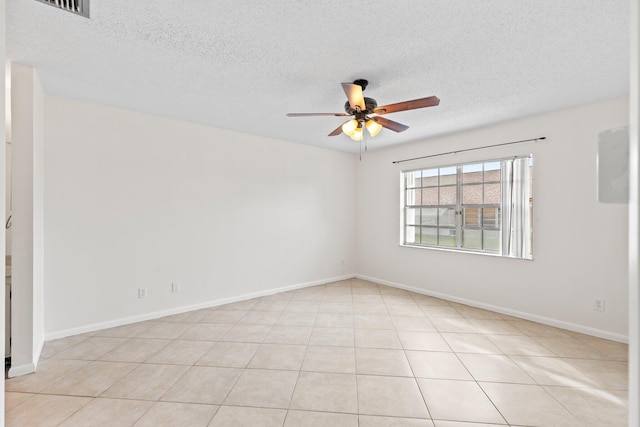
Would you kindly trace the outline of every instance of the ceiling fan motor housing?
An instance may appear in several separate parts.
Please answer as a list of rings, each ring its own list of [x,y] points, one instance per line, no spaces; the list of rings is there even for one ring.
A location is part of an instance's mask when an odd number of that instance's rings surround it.
[[[373,112],[373,111],[377,106],[377,101],[374,99],[366,97],[364,97],[365,107],[365,109],[360,113],[369,114]],[[355,115],[357,113],[356,110],[351,108],[349,101],[347,101],[344,106],[345,112],[351,115]]]

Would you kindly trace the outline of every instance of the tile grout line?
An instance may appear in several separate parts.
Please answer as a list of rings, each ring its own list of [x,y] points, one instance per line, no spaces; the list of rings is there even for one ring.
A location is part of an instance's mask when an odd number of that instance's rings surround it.
[[[193,368],[199,366],[198,363],[211,349],[211,347],[200,356],[197,360],[190,364],[168,363],[159,363],[147,362],[152,358],[161,352],[173,343],[181,340],[182,336],[187,331],[191,329],[197,324],[210,323],[199,320],[194,322],[178,320],[176,323],[191,323],[190,327],[178,336],[167,340],[168,341],[162,348],[157,350],[154,354],[149,356],[142,362],[133,362],[138,365],[125,374],[104,390],[97,397],[89,396],[90,400],[85,406],[97,399],[104,399],[103,394],[114,386],[125,377],[143,365],[156,365],[189,366],[184,374],[171,385],[168,390],[169,390],[189,372]],[[602,352],[590,343],[577,337],[572,336],[566,337],[589,348],[594,352],[602,354],[605,359],[583,358],[578,357],[568,358],[559,357],[557,352],[553,351],[536,338],[545,338],[545,336],[539,336],[531,334],[532,331],[526,332],[516,324],[508,319],[500,320],[514,327],[522,333],[522,335],[512,335],[526,337],[539,345],[550,350],[551,355],[538,357],[555,360],[581,360],[623,364],[626,362],[615,359],[616,356],[610,356]],[[113,352],[135,339],[148,339],[146,338],[141,338],[136,335],[119,337],[105,336],[101,336],[97,334],[89,336],[73,344],[72,347],[81,344],[92,337],[105,338],[121,338],[126,339],[122,343],[95,359],[88,360],[84,359],[50,359],[59,361],[72,360],[86,362],[85,364],[65,374],[62,378],[69,376],[91,363],[132,363],[130,362],[122,362],[99,359]],[[401,330],[394,321],[393,316],[402,316],[402,312],[397,311],[400,307],[392,309],[394,314],[388,309],[391,306],[400,306],[404,305],[401,298],[396,300],[395,298],[402,295],[399,293],[390,293],[386,294],[380,291],[380,287],[377,286],[378,293],[385,308],[385,312],[384,316],[389,318],[393,325],[393,330],[398,339]],[[256,325],[269,326],[268,330],[262,338],[260,342],[256,342],[259,346],[257,351],[255,352],[225,396],[222,403],[218,407],[222,406],[230,393],[236,385],[243,374],[249,370],[249,366],[251,362],[255,358],[257,353],[265,344],[280,345],[293,345],[290,343],[266,343],[266,338],[275,327],[275,323],[261,324],[263,323],[248,323],[248,325]],[[293,399],[304,362],[308,353],[314,331],[318,327],[318,317],[322,302],[314,312],[314,323],[310,327],[311,330],[306,341],[304,354],[298,371],[298,376],[290,398],[288,406],[286,410],[288,415]],[[442,332],[433,325],[436,333],[447,345],[450,350],[444,353],[452,353],[456,355],[456,359],[463,365],[475,383],[480,387],[484,394],[494,406],[503,419],[506,419],[482,387],[476,377],[472,375],[468,368],[461,359],[462,352],[459,353],[455,351],[444,337]],[[387,349],[383,346],[369,347],[357,347],[355,341],[355,333],[354,333],[351,347],[336,346],[342,348],[353,348],[354,353],[356,389],[356,396],[358,424],[360,421],[360,401],[358,391],[358,379],[357,348],[370,349]],[[417,382],[419,378],[415,376],[414,368],[408,360],[407,350],[401,340],[399,340],[405,361],[409,367],[419,391],[421,392],[423,401],[430,417],[432,416],[431,412],[426,402],[424,395]],[[544,385],[539,383],[523,370],[526,376],[532,379],[534,385],[545,390],[545,393],[569,413],[573,416],[573,412],[566,407],[551,394]],[[201,342],[211,342],[211,344],[232,342],[241,343],[238,341],[221,341],[229,331],[227,331],[215,340],[206,340],[192,339],[186,341]],[[417,305],[426,320],[431,321],[431,318],[415,298],[414,294],[410,292],[408,294],[415,305]],[[16,406],[20,406],[35,396],[40,395],[50,395],[43,392],[50,386],[46,386],[45,388],[38,392],[33,393],[29,392],[17,391],[14,393],[34,394],[27,399]],[[240,320],[252,312],[261,311],[267,312],[269,311],[253,309],[258,302],[254,302],[251,307],[247,308],[244,315],[236,320],[232,325],[238,325]],[[287,305],[294,303],[306,303],[310,296],[306,295],[301,295],[299,300],[294,300],[295,295],[287,299]],[[507,353],[501,348],[498,347],[502,355],[507,357],[510,362],[522,369],[513,359],[516,355]],[[351,313],[352,319],[355,314],[353,311],[353,304],[357,304],[353,301],[355,287],[351,284],[349,284],[352,310]],[[488,333],[480,331],[476,334],[484,337],[495,345],[492,339],[488,335],[502,335],[504,334]],[[385,328],[356,328],[355,322],[351,328],[340,328],[354,331],[363,329],[378,330],[388,330]],[[448,305],[462,316],[461,318],[469,322],[472,317],[468,318],[457,307]],[[166,395],[167,391],[158,400],[143,400],[147,402],[153,402],[152,406],[145,411],[141,418],[157,403],[161,401],[162,397]],[[326,303],[334,303],[339,300],[337,293],[331,295],[331,300]],[[401,375],[395,375],[369,374],[373,376],[382,376],[396,378],[404,377]],[[328,311],[327,314],[345,314],[338,311]],[[324,285],[323,290],[323,295],[327,294],[328,285]],[[515,383],[498,381],[497,384],[521,384]],[[68,349],[64,349],[51,354],[52,357]],[[320,411],[300,410],[302,411],[336,413],[331,411]],[[566,386],[567,389],[583,389],[580,387]],[[587,376],[583,369],[575,368],[580,372]],[[282,316],[285,310],[281,310],[278,317]],[[325,371],[309,371],[309,372],[326,373]],[[363,293],[358,295],[366,296],[373,294]],[[610,352],[615,355],[618,350],[615,349]],[[263,368],[267,370],[283,370],[281,369]],[[305,311],[300,312],[292,311],[292,313],[309,313]],[[468,332],[455,332],[454,334],[463,334]],[[157,325],[150,325],[147,329],[155,327]],[[118,399],[121,400],[140,400],[138,399]],[[53,384],[61,379],[56,379],[51,383]],[[71,395],[54,395],[57,396],[67,396],[71,397]],[[161,319],[156,324],[164,321]],[[147,338],[150,339],[162,339],[160,338]],[[471,354],[483,354],[481,353],[468,353]],[[284,324],[280,326],[292,326]],[[228,368],[221,365],[220,368]],[[215,418],[215,412],[211,418]],[[286,423],[286,415],[283,423]],[[526,356],[529,357],[537,357],[539,356]],[[174,323],[165,321],[164,323]],[[335,346],[329,345],[329,347],[337,347]],[[48,360],[48,358],[43,358],[43,360]],[[260,297],[255,299],[259,301]],[[80,407],[74,414],[80,410]],[[225,311],[223,310],[214,310],[217,311]],[[406,317],[414,317],[412,316],[403,316]]]
[[[317,322],[317,311],[314,318],[314,324],[311,328],[311,332],[307,341],[307,345],[305,347],[305,352],[302,358],[299,369],[298,369],[295,383],[288,402],[286,410],[285,417],[282,424],[284,426],[288,417],[289,417],[289,413],[291,409],[291,404],[295,395],[295,392],[298,386],[298,383],[300,379],[301,370],[305,360],[313,330],[314,327]],[[286,306],[285,309],[286,311]]]
[[[459,356],[458,352],[454,351],[449,342],[442,335],[439,330],[438,332],[439,336],[445,341],[459,362],[465,369],[474,381],[475,385],[480,389],[502,418],[508,425],[510,425],[506,418],[502,413],[494,402],[490,398],[487,394],[485,390],[481,387],[477,380],[466,365]],[[457,311],[459,310],[456,310],[454,306],[453,308]]]
[[[354,320],[354,329],[353,338],[354,360],[356,388],[356,394],[357,416],[357,423],[358,427],[360,427],[360,421],[361,407],[360,409],[361,403],[360,404],[359,385],[358,368],[357,359],[357,352],[355,344],[355,317]],[[353,301],[353,292],[353,288],[350,289],[351,300]],[[353,302],[352,303],[352,311],[353,309]]]

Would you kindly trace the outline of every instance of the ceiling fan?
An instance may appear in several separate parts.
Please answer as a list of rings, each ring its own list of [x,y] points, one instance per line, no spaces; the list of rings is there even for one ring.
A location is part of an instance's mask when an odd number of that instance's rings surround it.
[[[354,116],[345,122],[327,136],[335,136],[344,132],[354,140],[359,141],[363,140],[363,128],[367,129],[371,136],[375,137],[384,127],[396,132],[402,132],[410,128],[400,123],[381,117],[381,115],[397,112],[435,106],[439,105],[440,99],[434,96],[396,103],[378,107],[376,100],[362,95],[368,84],[368,80],[359,79],[351,83],[341,83],[348,100],[344,105],[345,113],[287,113],[288,117],[335,116],[339,117]]]

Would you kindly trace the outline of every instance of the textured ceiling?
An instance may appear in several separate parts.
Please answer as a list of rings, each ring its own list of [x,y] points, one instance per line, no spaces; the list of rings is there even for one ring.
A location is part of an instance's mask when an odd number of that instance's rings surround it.
[[[380,105],[434,95],[442,98],[439,106],[385,116],[411,127],[400,135],[386,129],[368,144],[369,150],[404,143],[524,116],[627,95],[628,91],[628,0],[474,0],[428,1],[408,0],[359,2],[294,0],[203,0],[171,1],[91,0],[91,19],[79,17],[34,0],[7,0],[7,53],[8,59],[37,67],[46,93],[270,137],[346,151],[357,151],[360,145],[344,135],[327,137],[344,119],[338,117],[286,118],[286,112],[341,112],[346,98],[339,83],[365,77],[370,83],[364,95],[376,99]]]

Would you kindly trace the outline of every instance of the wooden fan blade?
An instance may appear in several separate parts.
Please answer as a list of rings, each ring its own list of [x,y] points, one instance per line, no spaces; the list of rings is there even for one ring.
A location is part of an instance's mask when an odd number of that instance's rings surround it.
[[[422,98],[388,105],[382,106],[375,108],[373,112],[377,114],[387,114],[395,112],[402,111],[410,110],[428,107],[435,106],[439,105],[440,99],[434,95],[430,97]]]
[[[353,110],[355,110],[357,105],[361,111],[365,111],[365,105],[362,88],[362,86],[351,83],[342,83],[343,90],[347,96],[350,105]]]
[[[343,113],[287,113],[286,115],[289,117],[302,117],[323,116],[338,116],[336,117],[350,116],[349,114]]]
[[[343,134],[342,126],[346,123],[348,123],[351,119],[343,123],[337,128],[328,135],[329,136],[336,136],[341,134],[342,132]]]
[[[382,126],[393,131],[398,132],[402,132],[408,129],[409,127],[405,125],[399,123],[385,118],[383,117],[376,116],[370,118]]]

